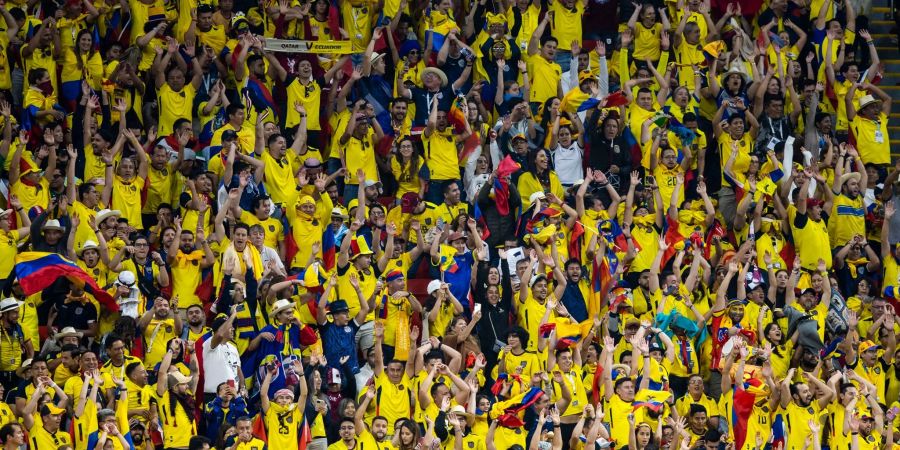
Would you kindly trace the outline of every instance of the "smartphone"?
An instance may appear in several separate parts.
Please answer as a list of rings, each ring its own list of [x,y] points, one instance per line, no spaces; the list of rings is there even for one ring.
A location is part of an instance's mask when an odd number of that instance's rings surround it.
[[[325,406],[325,401],[320,399],[317,399],[315,400],[316,406]]]
[[[232,379],[228,379],[227,382],[228,387],[232,388],[233,390],[235,387],[235,381]]]
[[[482,309],[482,305],[479,303],[480,304],[475,304],[474,307],[473,314],[475,314],[480,313]]]
[[[241,312],[239,311],[244,311],[246,307],[244,304],[238,304],[235,309],[236,311]]]

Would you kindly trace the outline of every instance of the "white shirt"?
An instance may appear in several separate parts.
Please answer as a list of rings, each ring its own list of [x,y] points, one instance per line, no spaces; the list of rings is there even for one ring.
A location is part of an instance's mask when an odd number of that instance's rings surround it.
[[[234,381],[236,386],[239,384],[240,356],[236,347],[230,342],[224,342],[211,349],[212,337],[203,343],[204,393],[216,393],[217,387],[222,383],[230,380]]]
[[[577,181],[583,179],[582,156],[582,150],[577,141],[573,140],[569,147],[564,147],[559,143],[553,152],[554,167],[561,184],[565,186],[571,186]]]
[[[361,395],[362,393],[366,391],[368,387],[367,385],[370,379],[374,376],[374,372],[367,362],[364,366],[360,367],[359,372],[354,376],[357,388],[357,396]]]
[[[262,249],[259,249],[261,259],[262,267],[268,267],[269,261],[274,261],[276,266],[281,272],[285,272],[284,265],[276,250],[270,247],[264,245]]]

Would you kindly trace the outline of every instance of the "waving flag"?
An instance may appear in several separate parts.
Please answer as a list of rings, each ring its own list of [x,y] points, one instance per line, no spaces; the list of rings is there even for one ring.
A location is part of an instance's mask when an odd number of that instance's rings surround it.
[[[539,387],[532,387],[527,391],[521,392],[508,400],[494,403],[491,408],[490,417],[498,419],[501,425],[510,428],[518,428],[524,426],[524,423],[518,414],[534,404],[545,393]]]
[[[601,222],[598,227],[601,233],[606,240],[608,247],[618,252],[625,252],[627,249],[627,239],[616,219],[609,219]],[[636,251],[640,251],[641,247],[636,240],[632,240]]]
[[[520,164],[516,162],[508,155],[500,162],[497,168],[497,176],[494,180],[494,192],[497,210],[501,216],[505,216],[510,213],[509,206],[509,185],[507,179],[514,173],[522,169]]]
[[[487,239],[490,235],[490,231],[488,227],[487,223],[479,206],[477,200],[473,207],[473,215],[476,222],[482,226],[481,240]]]
[[[432,47],[435,52],[441,51],[440,50],[451,31],[459,29],[453,21],[443,12],[435,10],[430,10],[430,14],[426,10],[427,24],[427,28],[425,37],[427,42],[429,33],[432,38]]]
[[[585,228],[581,222],[576,221],[572,228],[568,244],[568,254],[574,258],[581,258],[582,238],[585,233]]]
[[[45,252],[24,252],[16,255],[13,274],[18,280],[26,296],[42,291],[48,287],[61,277],[65,277],[74,285],[82,289],[87,293],[93,296],[100,304],[103,309],[113,312],[119,312],[119,306],[109,293],[102,289],[91,276],[74,263],[55,253]]]
[[[731,416],[733,434],[735,442],[735,448],[743,448],[744,443],[747,438],[748,424],[748,420],[752,414],[754,405],[757,400],[764,399],[768,396],[769,391],[764,383],[756,378],[750,378],[743,382],[744,389],[735,389],[731,392],[733,396],[732,417]]]
[[[322,238],[321,249],[324,269],[329,272],[334,269],[336,261],[336,246],[334,234],[332,231],[331,226],[326,226],[322,234]]]
[[[465,130],[467,121],[466,115],[463,111],[463,106],[462,102],[465,101],[465,97],[458,97],[452,102],[450,110],[447,115],[447,121],[449,125],[453,126],[457,133],[461,133]]]
[[[623,91],[619,90],[610,94],[606,98],[606,103],[605,107],[610,108],[627,105],[629,103],[627,97]]]
[[[274,113],[276,118],[280,114],[279,110],[268,87],[253,76],[247,78],[245,94],[246,92],[249,96],[252,104],[259,109],[270,109]]]
[[[667,216],[666,218],[664,234],[665,241],[668,247],[664,253],[660,263],[661,267],[665,267],[669,260],[676,254],[678,250],[683,249],[686,238],[680,233],[678,222]]]
[[[670,395],[669,391],[662,391],[643,389],[636,393],[632,405],[634,410],[644,407],[656,412],[661,411]]]
[[[455,256],[457,252],[456,248],[445,244],[440,244],[440,271],[445,272],[454,273],[458,270],[458,266],[455,260]]]

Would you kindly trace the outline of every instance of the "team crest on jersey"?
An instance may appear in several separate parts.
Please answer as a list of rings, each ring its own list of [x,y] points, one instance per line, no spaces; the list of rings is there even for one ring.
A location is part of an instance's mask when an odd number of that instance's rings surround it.
[[[874,369],[874,373],[876,374],[880,374],[881,372],[880,368],[879,367],[875,367]]]
[[[718,330],[717,336],[717,340],[722,341],[724,341],[728,336],[728,329],[723,327]]]
[[[808,413],[813,414],[814,414],[814,408],[812,407],[808,407],[807,409]]]
[[[269,225],[269,231],[274,232],[275,230],[275,229],[274,225]]]
[[[474,448],[475,447],[475,443],[473,441],[469,441],[468,443],[468,447],[470,448]]]

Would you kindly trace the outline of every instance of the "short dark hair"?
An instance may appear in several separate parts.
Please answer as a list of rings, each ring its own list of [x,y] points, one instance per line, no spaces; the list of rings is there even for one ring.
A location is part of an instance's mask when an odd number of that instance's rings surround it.
[[[249,236],[250,230],[250,226],[242,222],[240,222],[234,225],[234,231],[236,231],[239,229],[244,229],[247,233]],[[232,235],[233,237],[233,233],[232,231]]]
[[[125,374],[130,377],[133,372],[137,369],[142,366],[142,362],[136,361],[126,365],[125,370]]]
[[[6,443],[10,437],[16,433],[16,427],[23,429],[23,426],[17,422],[10,422],[0,427],[0,442]]]
[[[112,347],[116,341],[122,341],[124,344],[124,339],[121,337],[117,335],[113,334],[109,334],[106,339],[104,344],[104,348],[108,350],[112,348]]]
[[[29,71],[28,75],[28,79],[29,85],[37,85],[39,80],[44,77],[44,75],[50,73],[46,69],[42,68],[36,68]]]
[[[541,46],[543,46],[547,43],[549,42],[553,42],[557,44],[557,46],[559,42],[557,38],[552,36],[548,36],[541,39]]]
[[[226,116],[230,116],[244,109],[244,105],[240,103],[230,103],[226,108]]]
[[[78,186],[77,191],[79,197],[82,198],[86,195],[90,188],[95,187],[94,183],[90,182],[85,182]]]
[[[205,446],[211,446],[211,440],[204,436],[192,436],[189,441],[188,450],[203,450]]]
[[[73,344],[66,344],[61,347],[61,352],[67,352],[71,354],[71,356],[75,357],[80,356],[81,353],[79,345]]]
[[[708,414],[706,409],[703,405],[697,404],[691,404],[690,407],[688,417],[692,416],[698,413]]]

